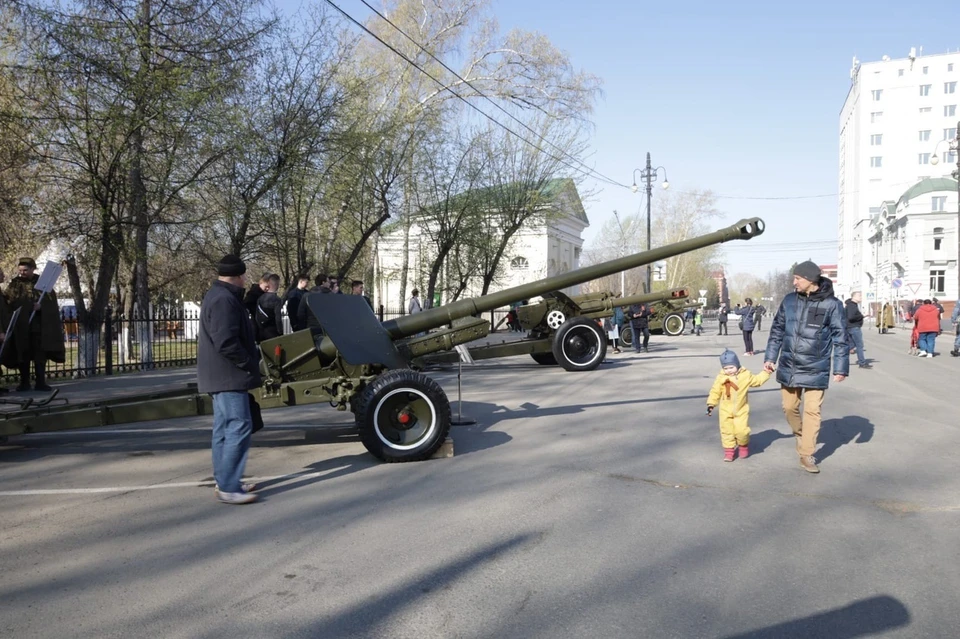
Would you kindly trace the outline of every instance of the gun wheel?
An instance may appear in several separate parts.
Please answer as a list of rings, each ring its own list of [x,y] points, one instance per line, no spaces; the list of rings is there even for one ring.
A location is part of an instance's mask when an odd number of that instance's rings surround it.
[[[663,332],[670,336],[677,336],[683,333],[685,323],[683,317],[678,314],[668,314],[663,321]]]
[[[633,330],[631,326],[624,326],[620,331],[619,338],[622,346],[629,348],[633,346]]]
[[[420,461],[428,458],[436,452],[449,434],[451,418],[449,402],[443,390],[436,381],[425,375],[408,369],[398,369],[385,372],[364,388],[356,405],[356,420],[361,440],[365,447],[372,455],[385,462],[399,462]]]
[[[553,366],[557,365],[558,363],[556,359],[552,353],[548,352],[543,352],[539,353],[531,353],[531,357],[540,365]]]
[[[553,343],[553,354],[559,365],[568,371],[586,371],[596,369],[603,360],[607,345],[606,334],[594,320],[582,317],[577,317],[566,321],[556,333]]]
[[[550,329],[557,330],[562,326],[566,320],[564,313],[558,310],[550,310],[546,317],[546,322]]]

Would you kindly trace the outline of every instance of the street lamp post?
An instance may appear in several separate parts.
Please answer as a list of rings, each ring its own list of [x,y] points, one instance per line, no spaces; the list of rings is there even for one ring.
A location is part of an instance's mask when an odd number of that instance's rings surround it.
[[[652,191],[652,184],[657,178],[658,171],[663,171],[664,178],[662,185],[664,189],[669,189],[669,184],[665,167],[660,166],[654,169],[651,164],[651,155],[648,151],[646,155],[646,165],[643,170],[639,169],[634,169],[634,181],[631,189],[635,194],[639,189],[636,179],[637,172],[640,171],[641,181],[646,180],[647,210],[647,251],[651,251],[651,213]],[[652,272],[650,263],[646,268],[646,292],[650,294],[651,290]]]
[[[957,182],[958,212],[957,243],[958,252],[956,265],[958,280],[958,299],[960,299],[960,122],[958,122],[954,140],[950,141],[950,148],[954,153],[957,160],[957,168],[952,174]],[[931,159],[931,164],[935,166],[939,163],[939,158],[937,155],[937,148],[935,147],[933,155]]]
[[[625,234],[617,210],[614,210],[613,212],[621,232],[620,253],[620,257],[624,257],[625,253]],[[621,296],[626,298],[625,283],[625,271],[621,270]]]

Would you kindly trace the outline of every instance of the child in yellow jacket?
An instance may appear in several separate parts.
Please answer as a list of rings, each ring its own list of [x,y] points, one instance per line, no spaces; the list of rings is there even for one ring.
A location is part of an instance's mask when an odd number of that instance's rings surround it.
[[[748,392],[750,388],[762,386],[770,377],[771,373],[764,370],[756,375],[741,367],[737,355],[728,349],[720,357],[722,368],[714,382],[707,399],[707,414],[711,415],[714,407],[719,406],[719,419],[722,445],[724,449],[724,462],[734,461],[735,446],[739,446],[739,458],[748,457],[750,430],[748,422],[749,418]]]

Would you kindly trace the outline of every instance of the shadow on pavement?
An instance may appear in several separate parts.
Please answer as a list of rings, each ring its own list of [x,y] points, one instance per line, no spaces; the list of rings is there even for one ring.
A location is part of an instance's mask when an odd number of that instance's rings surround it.
[[[784,433],[774,429],[769,429],[764,431],[751,435],[750,440],[750,456],[754,456],[763,453],[775,440],[793,438],[792,433]]]
[[[725,639],[817,639],[849,639],[883,633],[889,630],[905,626],[911,621],[910,613],[903,603],[897,599],[889,596],[877,596],[852,603],[847,606],[737,635],[730,635]]]
[[[826,420],[823,424],[819,433],[818,441],[824,445],[815,453],[816,458],[821,461],[829,457],[841,447],[856,440],[856,443],[867,443],[872,439],[874,432],[874,425],[866,418],[859,416],[847,416],[842,418]]]

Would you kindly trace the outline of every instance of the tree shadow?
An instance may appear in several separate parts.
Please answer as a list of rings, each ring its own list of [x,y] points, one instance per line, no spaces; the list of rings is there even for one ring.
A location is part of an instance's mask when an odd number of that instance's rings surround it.
[[[874,425],[867,419],[861,416],[847,416],[842,418],[826,420],[820,430],[818,440],[823,446],[814,454],[820,462],[829,457],[842,446],[851,443],[856,439],[856,443],[867,443],[872,439],[874,432]]]
[[[750,440],[750,456],[755,456],[762,453],[776,440],[793,438],[793,434],[786,434],[774,429],[769,429],[764,431],[751,435]]]
[[[310,464],[302,471],[291,476],[287,476],[266,480],[258,483],[257,493],[262,499],[314,484],[323,481],[327,481],[383,464],[378,460],[365,452],[360,454],[335,457]]]
[[[858,601],[843,607],[736,635],[730,635],[724,639],[814,639],[818,638],[831,639],[850,639],[881,633],[908,625],[911,619],[909,611],[902,602],[893,597],[882,595]]]

